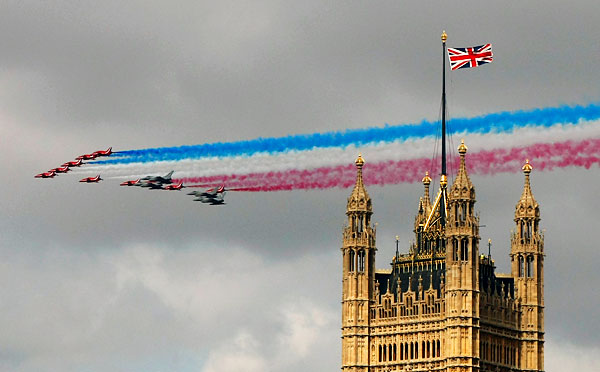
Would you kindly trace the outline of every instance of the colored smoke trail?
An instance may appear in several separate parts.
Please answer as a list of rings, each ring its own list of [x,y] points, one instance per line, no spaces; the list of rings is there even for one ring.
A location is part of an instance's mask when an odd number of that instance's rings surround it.
[[[551,170],[555,168],[580,167],[588,169],[594,165],[600,165],[600,138],[580,141],[567,141],[551,144],[542,143],[518,148],[486,150],[467,154],[466,162],[469,174],[492,175],[503,172],[520,172],[524,159],[530,159],[535,169],[544,170]],[[317,168],[310,170],[292,170],[275,172],[206,176],[208,177],[192,177],[179,179],[175,182],[182,181],[186,184],[196,184],[200,187],[223,184],[228,188],[234,188],[238,191],[276,191],[306,189],[348,188],[355,184],[356,167],[352,164],[338,166]],[[363,174],[365,185],[380,185],[419,182],[427,169],[432,174],[439,174],[439,169],[430,169],[431,159],[422,158],[418,159],[365,163]],[[458,158],[452,160],[454,169],[458,169]]]
[[[253,140],[223,143],[214,143],[186,146],[120,151],[118,158],[98,161],[94,164],[122,164],[142,162],[171,161],[212,157],[248,156],[260,153],[276,154],[292,151],[303,151],[317,148],[344,147],[351,145],[359,146],[376,143],[386,143],[394,141],[404,141],[435,136],[439,127],[439,121],[421,121],[422,123],[347,130],[343,131],[297,135],[275,138],[258,138]],[[475,133],[480,134],[512,132],[516,129],[526,127],[548,128],[556,125],[567,124],[575,125],[582,121],[596,120],[600,118],[600,104],[590,104],[586,106],[566,106],[494,113],[471,118],[456,118],[448,121],[449,133]]]

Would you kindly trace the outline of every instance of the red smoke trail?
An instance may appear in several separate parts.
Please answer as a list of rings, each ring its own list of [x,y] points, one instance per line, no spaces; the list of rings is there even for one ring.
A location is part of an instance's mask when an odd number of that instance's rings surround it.
[[[600,165],[600,138],[580,141],[568,141],[557,143],[542,143],[520,148],[498,149],[468,154],[466,158],[468,172],[472,174],[485,175],[492,175],[503,172],[520,172],[525,159],[529,159],[535,168],[541,170],[551,170],[555,168],[582,167],[588,169],[593,165]],[[228,188],[237,191],[276,191],[306,189],[348,188],[354,185],[356,176],[356,168],[354,164],[318,168],[307,170],[291,170],[275,172],[223,175],[179,179],[174,182],[193,183],[208,187],[223,184]],[[439,168],[430,169],[431,159],[422,158],[409,160],[389,161],[377,163],[365,163],[363,174],[365,185],[380,185],[419,182],[427,169],[432,174],[439,174]],[[452,159],[454,169],[458,169],[458,158]]]

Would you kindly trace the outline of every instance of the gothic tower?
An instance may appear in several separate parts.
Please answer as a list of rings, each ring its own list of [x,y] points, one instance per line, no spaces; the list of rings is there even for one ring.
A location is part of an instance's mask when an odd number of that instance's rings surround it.
[[[364,161],[360,154],[355,162],[357,169],[357,176],[354,188],[347,202],[346,214],[348,218],[348,223],[343,232],[343,245],[341,249],[343,258],[342,328],[342,371],[369,371],[369,306],[374,300],[375,250],[375,230],[371,225],[372,205],[371,200],[363,184],[362,169]]]
[[[522,169],[525,175],[525,182],[523,192],[515,208],[515,218],[516,228],[511,235],[511,265],[512,275],[515,281],[516,299],[520,301],[522,310],[520,328],[521,348],[519,352],[519,366],[522,371],[540,371],[544,369],[543,363],[544,357],[544,300],[543,296],[544,288],[543,263],[544,259],[544,238],[540,231],[539,225],[540,217],[539,205],[535,200],[532,193],[530,183],[530,175],[532,167],[527,160]]]
[[[467,148],[462,140],[458,150],[460,157],[460,165],[458,173],[448,195],[448,217],[445,228],[446,240],[446,320],[447,328],[446,335],[447,371],[479,371],[479,255],[478,251],[479,233],[479,217],[474,215],[475,193],[474,187],[467,173],[465,163],[465,156]]]

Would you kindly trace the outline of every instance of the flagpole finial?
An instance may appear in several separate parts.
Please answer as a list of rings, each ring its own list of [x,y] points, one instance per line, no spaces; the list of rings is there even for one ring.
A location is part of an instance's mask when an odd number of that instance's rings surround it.
[[[445,29],[442,33],[441,38],[442,42],[445,43],[447,39],[447,35],[445,31]]]

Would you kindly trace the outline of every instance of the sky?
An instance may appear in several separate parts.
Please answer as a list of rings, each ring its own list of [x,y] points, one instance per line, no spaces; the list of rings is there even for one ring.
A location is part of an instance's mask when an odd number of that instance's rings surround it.
[[[42,2],[4,0],[0,6],[0,166],[4,187],[0,202],[0,371],[323,371],[341,368],[341,245],[348,189],[227,194],[227,206],[210,208],[171,192],[146,192],[118,187],[116,179],[87,186],[66,175],[50,180],[33,179],[33,175],[82,154],[111,146],[116,150],[222,142],[436,120],[440,112],[441,65],[440,31],[447,30],[449,45],[458,47],[493,43],[494,63],[453,74],[448,77],[448,110],[450,117],[468,117],[503,111],[600,102],[598,23],[600,16],[597,1],[412,2],[402,1],[212,1],[64,1]],[[593,370],[600,345],[598,250],[594,232],[598,225],[598,166],[537,171],[533,163],[532,185],[545,229],[546,371]],[[509,272],[509,234],[513,224],[514,207],[522,192],[523,174],[517,172],[471,177],[476,189],[482,241],[493,240],[492,250],[499,272]],[[413,238],[412,225],[422,187],[419,183],[368,187],[377,223],[377,268],[387,268],[395,248],[394,237],[399,234],[405,252]]]

